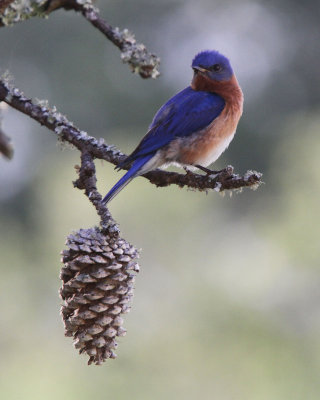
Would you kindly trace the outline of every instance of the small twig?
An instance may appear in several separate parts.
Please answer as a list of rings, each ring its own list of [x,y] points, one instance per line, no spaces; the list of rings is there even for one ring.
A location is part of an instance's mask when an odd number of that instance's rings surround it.
[[[12,107],[27,115],[42,125],[46,126],[50,130],[57,134],[60,140],[72,144],[82,152],[86,151],[93,158],[105,160],[116,165],[126,156],[113,146],[105,144],[103,139],[98,140],[75,127],[65,116],[58,112],[55,108],[51,109],[45,106],[35,104],[16,88],[9,87],[9,85],[0,80],[0,101],[4,101]],[[220,192],[226,190],[238,189],[244,187],[248,187],[257,188],[261,183],[262,174],[254,171],[248,171],[243,177],[233,173],[233,167],[228,167],[217,175],[201,175],[190,172],[186,174],[182,174],[157,170],[148,173],[143,176],[158,187],[162,187],[174,184],[183,187],[185,186],[202,191],[213,189]]]
[[[3,11],[15,0],[0,0],[0,14],[0,16],[2,12],[3,14]]]

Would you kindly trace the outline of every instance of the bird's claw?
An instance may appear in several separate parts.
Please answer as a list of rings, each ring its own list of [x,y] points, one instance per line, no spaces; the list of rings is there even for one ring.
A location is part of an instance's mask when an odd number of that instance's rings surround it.
[[[225,171],[225,168],[220,170],[214,171],[216,170],[211,170],[207,168],[200,165],[195,165],[195,167],[201,170],[207,174],[208,175],[217,175]]]

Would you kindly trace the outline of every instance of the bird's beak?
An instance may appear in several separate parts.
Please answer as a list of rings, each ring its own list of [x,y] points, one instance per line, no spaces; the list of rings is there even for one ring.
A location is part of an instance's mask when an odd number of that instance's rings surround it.
[[[204,73],[208,71],[204,68],[199,66],[194,66],[192,67],[195,72],[199,72]]]

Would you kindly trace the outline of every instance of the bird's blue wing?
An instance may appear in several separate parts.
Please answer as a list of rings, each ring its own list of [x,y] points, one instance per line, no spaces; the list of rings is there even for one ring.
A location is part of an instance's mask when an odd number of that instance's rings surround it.
[[[218,95],[213,93],[202,91],[194,91],[191,87],[187,87],[172,98],[159,109],[154,118],[146,135],[131,155],[120,164],[119,168],[126,166],[133,161],[148,154],[154,153],[159,149],[170,143],[173,139],[190,135],[205,128],[216,118],[220,115],[225,105],[224,99]]]

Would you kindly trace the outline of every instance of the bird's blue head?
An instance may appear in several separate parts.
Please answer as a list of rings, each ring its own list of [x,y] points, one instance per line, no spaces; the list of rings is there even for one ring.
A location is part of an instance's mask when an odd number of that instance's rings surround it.
[[[219,81],[225,81],[230,80],[233,74],[233,71],[228,58],[221,54],[217,51],[211,51],[207,50],[201,52],[196,55],[192,62],[192,67],[194,71],[195,75],[200,74],[207,76],[209,79]]]

